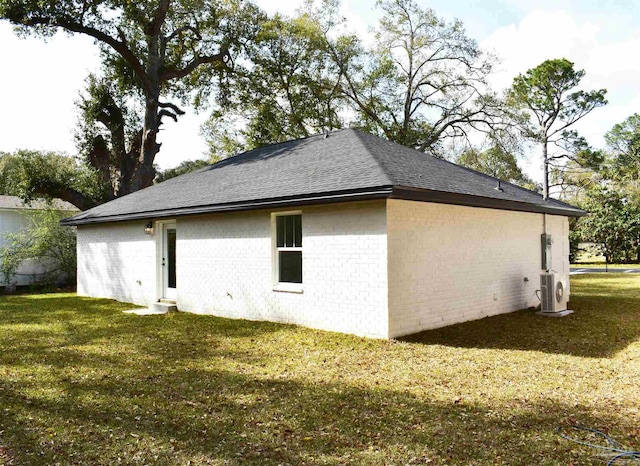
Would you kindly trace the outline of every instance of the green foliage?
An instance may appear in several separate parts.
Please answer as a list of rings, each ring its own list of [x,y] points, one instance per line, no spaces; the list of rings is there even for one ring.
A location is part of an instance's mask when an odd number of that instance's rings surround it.
[[[208,161],[202,160],[188,160],[182,162],[176,167],[168,169],[163,171],[159,171],[156,176],[155,183],[159,183],[167,180],[199,169],[209,165]]]
[[[240,123],[238,118],[232,118],[229,113],[223,117],[224,112],[214,111],[212,115],[201,127],[201,134],[207,142],[209,161],[213,163],[237,154],[250,148],[247,143],[247,139],[256,140],[254,135],[247,134],[246,129],[239,129]]]
[[[519,185],[528,189],[536,189],[535,183],[523,173],[517,163],[515,156],[499,147],[493,147],[481,152],[474,149],[470,149],[462,153],[456,162],[461,165],[503,180]]]
[[[486,79],[496,58],[481,51],[476,43],[468,38],[460,21],[447,22],[437,17],[432,10],[420,8],[413,0],[402,0],[376,3],[383,14],[376,30],[376,44],[368,50],[357,36],[344,33],[345,21],[338,16],[339,5],[336,0],[325,0],[319,8],[313,8],[313,2],[307,2],[295,18],[276,16],[262,23],[255,40],[246,49],[246,68],[238,68],[228,77],[233,83],[227,104],[215,111],[204,131],[210,141],[215,154],[225,153],[225,140],[232,133],[245,149],[349,126],[353,126],[405,145],[442,156],[444,146],[450,141],[466,140],[470,130],[493,130],[499,112],[499,101],[487,91]]]
[[[6,194],[18,196],[28,202],[38,198],[61,198],[75,205],[81,209],[89,208],[106,199],[108,195],[95,171],[79,159],[55,152],[47,152],[20,150],[12,154],[6,154],[0,160],[0,191]]]
[[[582,218],[579,223],[580,235],[584,241],[594,242],[599,252],[606,257],[609,262],[628,262],[633,259],[637,261],[640,250],[640,207],[628,199],[622,191],[598,186],[587,192],[583,206],[590,214],[586,217]]]
[[[520,75],[515,78],[509,96],[514,105],[528,109],[539,127],[543,130],[548,129],[557,121],[560,126],[554,133],[561,132],[595,108],[606,104],[605,89],[590,91],[577,90],[572,92],[580,83],[585,74],[584,70],[575,70],[571,61],[564,59],[558,59],[548,60]],[[534,130],[532,136],[542,142],[546,135],[541,131]]]
[[[241,150],[308,136],[315,133],[342,127],[342,121],[338,114],[340,97],[338,86],[339,75],[326,50],[324,32],[319,21],[307,11],[291,19],[278,15],[263,21],[253,40],[245,46],[244,66],[236,65],[234,72],[229,75],[233,82],[227,89],[225,104],[213,112],[210,121],[203,127],[203,132],[211,147],[211,156],[216,159],[224,157]]]
[[[28,218],[28,226],[16,233],[10,233],[5,236],[6,246],[0,250],[0,270],[6,283],[12,282],[20,264],[26,261],[41,265],[46,272],[38,278],[39,283],[48,284],[56,283],[63,279],[67,283],[75,283],[77,262],[76,261],[76,233],[75,228],[61,226],[59,222],[64,218],[69,216],[69,212],[61,212],[50,207],[46,209],[26,211],[24,215]]]
[[[576,140],[577,134],[567,129],[595,109],[606,104],[606,89],[588,91],[576,90],[585,74],[584,70],[575,70],[572,62],[566,59],[555,59],[546,61],[534,68],[516,77],[508,94],[507,102],[515,109],[522,112],[529,119],[519,121],[524,136],[541,145],[544,168],[544,196],[548,197],[549,187],[549,160],[555,161],[557,170],[562,166],[557,163],[570,157],[567,153],[549,154],[549,146],[555,144],[561,147],[572,140]],[[577,159],[573,158],[574,163],[578,163]]]
[[[640,114],[636,113],[627,118],[624,122],[617,124],[604,136],[611,156],[612,171],[611,176],[613,178],[631,180],[635,181],[640,179]]]
[[[582,250],[579,246],[580,243],[583,242],[582,232],[579,227],[580,218],[574,217],[569,217],[569,260],[570,264],[575,263],[578,257]]]
[[[561,139],[554,144],[561,150],[560,155],[555,155],[548,158],[551,184],[561,188],[561,194],[565,197],[579,198],[583,190],[594,186],[601,182],[606,171],[606,153],[602,150],[595,149],[588,144],[585,138],[579,136],[576,131],[564,131]]]

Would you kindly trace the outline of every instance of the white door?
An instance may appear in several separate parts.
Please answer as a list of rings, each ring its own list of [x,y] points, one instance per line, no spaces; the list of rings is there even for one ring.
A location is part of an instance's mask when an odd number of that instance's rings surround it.
[[[161,261],[163,280],[163,298],[175,300],[176,298],[176,224],[163,224],[163,236],[162,261]]]

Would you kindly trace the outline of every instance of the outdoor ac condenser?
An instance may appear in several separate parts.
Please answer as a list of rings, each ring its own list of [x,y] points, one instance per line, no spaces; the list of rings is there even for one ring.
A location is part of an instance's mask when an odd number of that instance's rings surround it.
[[[541,313],[560,313],[567,310],[567,306],[569,293],[569,281],[567,276],[554,273],[542,273],[540,276],[540,289]]]

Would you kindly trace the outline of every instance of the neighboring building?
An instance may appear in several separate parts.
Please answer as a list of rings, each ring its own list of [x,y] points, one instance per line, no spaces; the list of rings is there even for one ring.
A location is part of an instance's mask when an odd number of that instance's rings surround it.
[[[179,310],[227,317],[283,322],[372,337],[391,338],[428,329],[535,306],[541,268],[541,235],[545,230],[551,237],[549,268],[561,274],[569,274],[568,217],[584,215],[584,211],[556,200],[544,201],[539,194],[356,130],[344,130],[256,149],[112,201],[62,221],[78,227],[78,294],[109,298],[151,306],[161,298],[174,299]]]
[[[0,195],[0,249],[6,246],[6,234],[15,233],[29,226],[29,222],[26,213],[33,210],[40,210],[46,208],[47,204],[43,201],[35,201],[30,204],[26,204],[18,197],[12,196]],[[35,283],[38,279],[46,270],[46,267],[33,261],[25,261],[19,268],[13,284],[17,286],[23,286]],[[69,215],[79,210],[76,207],[66,202],[59,200],[54,200],[51,206],[58,210],[65,211],[69,211]],[[0,272],[0,286],[6,286],[4,278]]]

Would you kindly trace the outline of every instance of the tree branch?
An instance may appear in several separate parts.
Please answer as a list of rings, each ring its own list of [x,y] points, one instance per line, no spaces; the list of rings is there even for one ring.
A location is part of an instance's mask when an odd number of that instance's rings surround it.
[[[138,78],[142,83],[143,87],[148,91],[150,84],[149,79],[142,65],[134,53],[128,47],[126,42],[117,40],[104,32],[92,27],[86,26],[80,23],[66,19],[57,19],[45,17],[33,17],[21,22],[26,26],[35,26],[39,25],[60,27],[68,31],[85,34],[112,47],[116,52],[120,54],[131,67]]]
[[[174,104],[166,102],[159,102],[158,105],[161,108],[168,108],[170,109],[178,115],[181,116],[185,114],[185,111],[184,111]]]
[[[200,65],[219,62],[226,65],[226,61],[230,58],[229,50],[227,48],[223,48],[218,54],[207,56],[200,56],[195,58],[182,69],[169,68],[160,76],[160,81],[166,81],[183,78],[191,73]]]
[[[169,0],[161,0],[157,9],[154,15],[153,21],[149,23],[147,33],[151,36],[156,36],[160,34],[162,25],[165,21],[169,6],[170,2]]]

